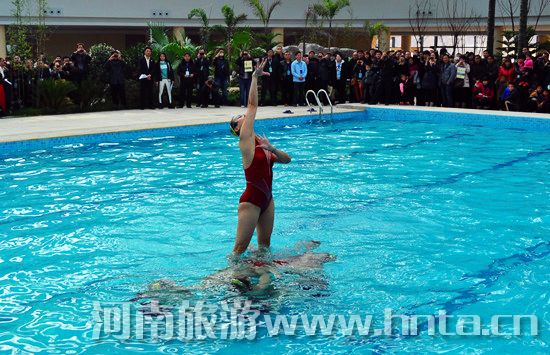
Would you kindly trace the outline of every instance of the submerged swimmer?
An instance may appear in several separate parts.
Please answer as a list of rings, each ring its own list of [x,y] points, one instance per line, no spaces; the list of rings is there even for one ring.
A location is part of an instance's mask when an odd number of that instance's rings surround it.
[[[257,233],[259,248],[269,248],[274,221],[274,204],[272,196],[273,163],[287,164],[292,160],[288,154],[274,147],[265,136],[261,138],[255,134],[254,125],[258,104],[258,94],[257,83],[258,77],[264,75],[263,69],[267,60],[263,60],[254,72],[251,83],[247,110],[245,115],[240,115],[233,118],[230,123],[230,130],[232,134],[239,137],[239,143],[246,180],[246,188],[240,199],[238,209],[238,222],[236,239],[233,251],[236,254],[242,254],[248,247],[255,229]]]
[[[156,280],[148,285],[147,291],[138,294],[130,301],[137,301],[143,299],[158,299],[164,302],[184,297],[191,298],[198,293],[210,292],[214,293],[222,287],[228,287],[242,296],[253,298],[266,298],[276,295],[278,291],[273,283],[277,279],[283,278],[288,274],[298,275],[310,283],[315,282],[324,263],[334,261],[336,256],[326,253],[313,253],[312,250],[320,244],[312,241],[305,244],[306,252],[299,255],[270,260],[248,259],[239,264],[228,267],[206,277],[198,284],[186,287],[177,285],[174,281],[164,279]]]

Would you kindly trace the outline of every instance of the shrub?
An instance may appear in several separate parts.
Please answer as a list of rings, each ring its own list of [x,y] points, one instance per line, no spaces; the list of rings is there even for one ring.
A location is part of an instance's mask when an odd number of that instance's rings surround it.
[[[104,68],[105,63],[115,49],[111,46],[107,44],[103,43],[99,43],[90,47],[89,53],[92,59],[90,64],[89,71],[89,76],[91,79],[98,80],[107,81],[106,74]]]
[[[72,82],[64,80],[45,79],[38,84],[38,92],[40,107],[44,108],[44,113],[64,113],[69,109],[72,104],[72,102],[67,95],[76,89],[76,87]]]
[[[106,85],[101,81],[90,79],[86,79],[80,83],[76,90],[74,94],[79,104],[79,109],[83,112],[96,110],[99,105],[105,102],[105,99],[107,91]]]

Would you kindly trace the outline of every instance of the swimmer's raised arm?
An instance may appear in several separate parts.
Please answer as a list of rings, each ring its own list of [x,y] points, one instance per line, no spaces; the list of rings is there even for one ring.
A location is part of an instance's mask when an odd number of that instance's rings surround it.
[[[254,129],[255,118],[258,106],[258,95],[257,82],[259,77],[263,75],[263,69],[265,65],[266,61],[262,60],[258,65],[256,69],[253,73],[249,93],[248,102],[246,114],[244,118],[244,121],[240,130],[240,140],[243,141],[243,139],[254,139],[255,134]]]

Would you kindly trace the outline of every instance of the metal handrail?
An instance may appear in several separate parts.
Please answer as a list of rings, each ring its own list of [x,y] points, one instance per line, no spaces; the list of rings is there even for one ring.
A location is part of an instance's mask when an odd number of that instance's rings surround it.
[[[327,100],[331,110],[331,118],[333,114],[333,105],[328,94],[326,90],[322,89],[320,89],[317,94],[316,97],[319,98],[320,94],[323,93],[325,94]],[[318,101],[320,105],[320,100],[318,100]]]
[[[312,90],[308,90],[305,95],[306,102],[309,108],[313,108],[313,107],[309,101],[308,96],[311,92],[313,94],[317,103],[319,111],[319,115],[321,115],[323,111],[323,107],[321,103],[317,94]]]

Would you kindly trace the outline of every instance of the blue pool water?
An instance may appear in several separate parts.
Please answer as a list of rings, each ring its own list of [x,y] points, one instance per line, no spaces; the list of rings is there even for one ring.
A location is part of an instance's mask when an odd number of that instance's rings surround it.
[[[28,352],[61,353],[241,353],[392,353],[396,352],[497,353],[548,353],[550,346],[550,139],[546,131],[496,128],[425,121],[395,121],[364,119],[359,113],[355,119],[295,125],[262,127],[259,131],[268,135],[273,144],[293,155],[291,165],[275,167],[274,190],[276,221],[273,237],[273,254],[284,255],[295,253],[289,247],[301,240],[320,240],[319,252],[333,253],[338,260],[326,264],[311,287],[299,287],[300,281],[283,274],[274,283],[286,291],[266,300],[272,315],[317,314],[373,314],[378,326],[386,308],[405,314],[433,314],[442,309],[453,315],[477,314],[485,321],[494,314],[533,314],[539,318],[539,336],[431,336],[424,333],[417,336],[304,335],[268,337],[260,328],[256,340],[168,340],[155,343],[132,338],[123,342],[112,337],[93,340],[92,302],[125,302],[147,288],[149,282],[162,278],[188,286],[227,266],[227,256],[234,242],[237,202],[245,184],[236,140],[223,131],[189,137],[149,137],[120,143],[72,144],[1,159],[0,172],[0,352],[16,349]]]

